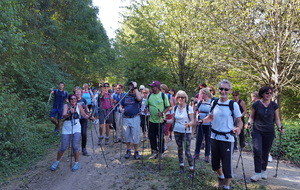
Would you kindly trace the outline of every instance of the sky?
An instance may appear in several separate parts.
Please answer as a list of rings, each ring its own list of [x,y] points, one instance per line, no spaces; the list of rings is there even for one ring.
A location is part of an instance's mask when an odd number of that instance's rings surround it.
[[[119,25],[118,23],[121,19],[120,13],[126,9],[122,8],[122,7],[130,5],[130,0],[93,0],[93,5],[98,7],[99,9],[99,14],[98,16],[106,31],[109,38],[109,39],[114,38],[115,38],[115,31],[118,29]]]

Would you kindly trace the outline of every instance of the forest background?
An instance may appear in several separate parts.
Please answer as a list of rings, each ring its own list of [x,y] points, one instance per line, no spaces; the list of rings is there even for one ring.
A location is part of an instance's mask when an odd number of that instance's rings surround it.
[[[294,163],[300,164],[300,131],[299,127],[300,107],[300,82],[299,78],[300,70],[300,2],[296,0],[254,0],[250,1],[236,0],[193,1],[189,0],[148,0],[133,2],[131,6],[126,8],[121,27],[117,32],[115,39],[108,39],[106,32],[97,16],[99,10],[93,6],[91,0],[0,0],[0,58],[1,62],[0,111],[0,168],[1,182],[12,173],[19,171],[20,167],[33,162],[41,157],[49,144],[57,140],[49,132],[48,118],[50,109],[49,96],[49,88],[56,88],[59,81],[64,81],[67,92],[72,92],[73,87],[88,83],[97,88],[99,80],[115,83],[126,84],[131,81],[146,85],[157,79],[176,90],[183,89],[191,96],[196,93],[197,84],[201,82],[214,86],[222,79],[229,79],[233,84],[233,90],[239,90],[242,98],[250,109],[250,93],[257,90],[265,84],[274,87],[274,101],[279,102],[281,117],[286,130],[283,141],[282,157]]]

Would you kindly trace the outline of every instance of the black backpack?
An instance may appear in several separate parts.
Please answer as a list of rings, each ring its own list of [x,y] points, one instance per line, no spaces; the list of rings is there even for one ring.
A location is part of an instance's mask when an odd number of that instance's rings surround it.
[[[164,102],[165,98],[165,94],[161,92],[161,96],[164,104],[164,108],[166,108],[165,101]],[[150,93],[147,98],[148,103],[149,105],[149,97],[153,94],[151,93]]]
[[[213,102],[213,103],[210,110],[211,113],[217,104],[220,106],[229,106],[229,108],[232,113],[231,116],[232,114],[233,121],[234,119],[234,101],[232,100],[231,99],[228,105],[226,104],[219,104],[218,101],[220,99],[216,98]]]

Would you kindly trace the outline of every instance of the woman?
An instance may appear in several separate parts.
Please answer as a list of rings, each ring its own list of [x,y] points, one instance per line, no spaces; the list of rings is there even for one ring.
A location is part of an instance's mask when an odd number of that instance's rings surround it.
[[[239,106],[240,112],[241,110],[242,115],[241,119],[243,123],[243,129],[242,129],[240,134],[239,135],[239,144],[241,149],[243,149],[245,147],[245,143],[244,126],[245,124],[244,117],[247,112],[246,106],[244,101],[240,99],[239,98],[239,90],[238,92],[237,90],[232,92],[233,99]],[[235,137],[235,139],[234,150],[237,151],[238,149],[237,144],[237,140],[236,138],[238,137]]]
[[[188,100],[188,97],[185,91],[179,90],[176,95],[175,98],[178,105],[175,106],[172,110],[173,117],[169,120],[167,120],[167,123],[173,123],[174,121],[174,134],[177,146],[178,146],[178,156],[180,168],[180,173],[184,173],[184,163],[183,150],[185,147],[185,154],[187,158],[189,165],[190,176],[191,178],[194,172],[193,159],[190,151],[191,139],[191,135],[192,129],[189,127],[194,125],[194,114],[193,110],[191,106],[187,104]]]
[[[207,123],[212,121],[211,134],[211,158],[212,168],[218,175],[218,181],[215,187],[219,188],[222,184],[224,189],[230,189],[230,183],[233,176],[232,155],[233,151],[234,139],[234,134],[238,136],[241,131],[242,127],[241,114],[238,106],[236,102],[234,102],[228,98],[232,88],[232,84],[227,80],[222,80],[219,84],[219,89],[220,99],[213,102],[212,107],[208,116],[203,119],[198,120],[198,123]],[[233,110],[231,110],[231,106],[233,106]]]
[[[143,137],[142,141],[146,141],[147,137],[146,138],[146,133],[148,129],[149,125],[148,127],[149,117],[150,113],[149,112],[145,113],[145,109],[146,107],[145,102],[150,92],[148,88],[144,88],[142,91],[142,99],[140,105],[141,103],[140,114],[141,127],[142,129]]]
[[[63,124],[62,133],[61,147],[58,152],[56,161],[54,162],[50,168],[52,171],[56,170],[65,150],[66,150],[67,147],[68,145],[72,134],[72,149],[74,154],[75,162],[72,171],[75,171],[79,169],[79,154],[78,143],[80,139],[81,127],[79,120],[79,116],[80,114],[87,119],[94,119],[94,118],[86,114],[80,104],[77,104],[77,98],[75,94],[71,94],[73,95],[69,95],[68,99],[70,103],[71,104],[65,104],[64,106],[63,113],[63,117],[65,120]]]
[[[84,85],[83,83],[82,98],[84,98],[86,100],[87,104],[89,110],[91,110],[92,106],[92,103],[93,95],[89,88],[89,86],[86,82]]]
[[[169,89],[166,84],[161,84],[161,92],[165,94],[166,96],[164,97],[168,97],[168,100],[170,105],[169,110],[166,114],[166,120],[172,119],[173,115],[172,115],[171,111],[174,106],[174,104],[171,98],[171,94],[169,93]],[[165,144],[164,145],[164,150],[167,150],[168,146],[169,135],[169,131],[171,127],[171,124],[167,123],[166,123],[164,127],[164,140]]]
[[[117,142],[121,142],[124,134],[124,130],[122,126],[122,114],[119,109],[119,107],[118,105],[115,109],[114,115],[116,127],[116,130]],[[113,95],[113,100],[112,100],[114,105],[117,105],[121,99],[122,99],[125,94],[123,91],[123,85],[119,84],[116,86],[116,90],[114,94]]]
[[[205,135],[205,162],[209,163],[210,148],[211,144],[210,139],[211,123],[210,122],[208,123],[203,123],[202,125],[198,125],[196,131],[197,129],[197,137],[195,153],[193,157],[194,159],[198,159],[199,158],[201,145],[203,139],[203,135]],[[206,117],[209,113],[211,106],[212,99],[212,95],[208,89],[209,88],[202,88],[199,93],[200,99],[201,100],[197,103],[197,107],[196,110],[198,115],[198,119],[202,119]]]
[[[248,122],[247,128],[250,128],[253,123],[253,130],[251,134],[252,138],[254,158],[254,162],[255,174],[251,177],[251,181],[257,181],[261,179],[267,179],[267,175],[266,171],[268,163],[268,155],[272,146],[273,141],[275,136],[274,123],[275,122],[280,133],[283,135],[284,131],[281,125],[278,106],[275,102],[271,101],[273,90],[270,86],[265,86],[260,88],[258,94],[261,99],[253,103],[252,106],[250,116]]]

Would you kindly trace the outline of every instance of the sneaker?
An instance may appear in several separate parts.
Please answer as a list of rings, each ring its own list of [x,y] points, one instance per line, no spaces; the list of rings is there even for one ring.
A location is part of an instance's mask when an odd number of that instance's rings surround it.
[[[105,137],[102,136],[98,137],[98,145],[101,145],[104,138]]]
[[[254,173],[256,174],[251,177],[251,181],[255,182],[261,180],[261,173]]]
[[[140,159],[140,156],[138,151],[135,151],[134,153],[134,157],[136,160]]]
[[[179,174],[180,172],[180,174],[184,174],[184,166],[180,166]]]
[[[125,159],[129,159],[131,155],[131,151],[129,150],[127,150],[126,154],[124,156]]]
[[[105,137],[105,145],[108,145],[109,143],[109,137]]]
[[[157,151],[152,151],[152,155],[148,158],[151,159],[155,159],[159,156],[158,155]]]
[[[88,152],[87,151],[85,147],[82,151],[82,154],[85,156],[89,156]]]
[[[122,142],[121,138],[117,138],[117,142]]]
[[[205,160],[203,160],[207,163],[209,163],[209,156],[205,156]]]
[[[158,153],[158,159],[162,160],[165,156],[164,153],[160,153],[159,155]]]
[[[218,188],[222,187],[225,183],[225,179],[223,178],[218,177],[217,182],[214,186],[216,188]]]
[[[77,162],[75,162],[73,167],[72,170],[73,172],[78,170],[79,168],[79,163]]]
[[[199,159],[200,154],[194,154],[193,157],[193,159]]]
[[[141,141],[143,142],[147,140],[147,138],[148,137],[144,136]]]
[[[269,154],[268,157],[268,162],[272,162],[273,160],[271,154]]]
[[[164,150],[167,150],[168,149],[168,145],[166,143],[164,146]]]
[[[51,165],[50,169],[53,171],[55,171],[57,169],[59,162],[60,161],[56,161]]]
[[[263,170],[262,170],[261,174],[261,178],[265,180],[267,179],[267,172]]]
[[[238,152],[238,148],[236,147],[234,147],[234,152]]]

